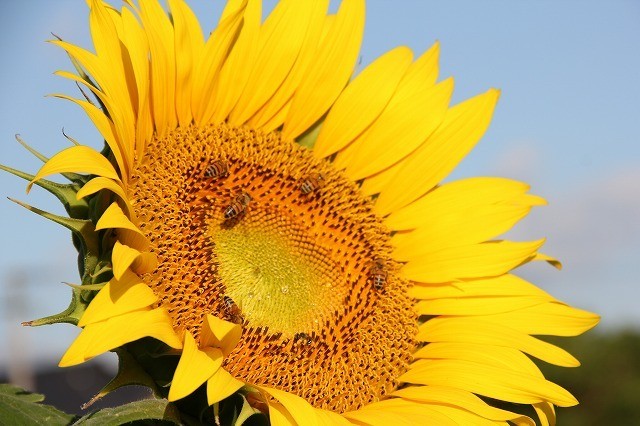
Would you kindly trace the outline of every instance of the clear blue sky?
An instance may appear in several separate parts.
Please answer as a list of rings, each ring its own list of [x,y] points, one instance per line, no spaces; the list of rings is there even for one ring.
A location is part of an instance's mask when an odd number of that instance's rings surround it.
[[[453,75],[456,82],[455,103],[494,86],[503,90],[492,126],[480,145],[461,165],[451,178],[480,175],[499,175],[530,182],[534,193],[545,196],[551,205],[535,211],[509,235],[521,239],[547,236],[546,252],[562,259],[566,267],[561,273],[542,264],[527,266],[521,273],[562,300],[603,315],[602,331],[620,326],[639,326],[640,226],[640,2],[634,1],[471,1],[374,1],[368,2],[367,23],[362,55],[363,66],[396,45],[409,45],[418,55],[438,39],[441,43],[441,78]],[[51,74],[57,69],[71,69],[64,52],[44,42],[52,31],[69,41],[89,47],[86,8],[84,0],[33,0],[18,2],[0,1],[0,146],[0,162],[33,173],[40,165],[13,140],[15,132],[49,156],[68,145],[60,129],[84,143],[100,147],[100,138],[81,111],[70,103],[43,96],[55,92],[76,94],[74,85]],[[59,311],[67,305],[68,291],[61,281],[78,282],[74,254],[67,231],[24,210],[5,199],[0,199],[0,228],[3,237],[0,246],[0,343],[15,335],[29,351],[32,359],[57,361],[77,332],[72,326],[60,325],[36,329],[19,328],[19,322]],[[26,197],[24,181],[0,172],[0,192],[53,212],[63,212],[55,200],[38,188]],[[190,0],[207,32],[214,26],[221,0]],[[8,286],[8,278],[17,271],[28,271],[24,286]],[[8,352],[0,350],[0,371]],[[16,305],[16,297],[23,299],[24,307]],[[10,308],[23,312],[17,318]]]

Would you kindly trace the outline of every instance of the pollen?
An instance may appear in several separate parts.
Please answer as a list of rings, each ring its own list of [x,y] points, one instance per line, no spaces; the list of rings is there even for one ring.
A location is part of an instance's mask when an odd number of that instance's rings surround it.
[[[370,200],[362,196],[357,185],[349,180],[328,161],[315,159],[308,149],[280,138],[279,132],[263,133],[257,130],[220,125],[203,128],[190,127],[177,130],[162,139],[154,139],[145,150],[145,156],[137,162],[129,192],[139,226],[148,237],[160,263],[156,270],[142,277],[158,296],[157,306],[166,308],[178,333],[189,331],[197,338],[207,313],[243,325],[241,341],[224,362],[224,368],[244,383],[269,386],[297,394],[316,407],[342,412],[354,410],[382,398],[398,385],[396,378],[406,371],[415,347],[416,319],[408,293],[410,283],[397,276],[399,265],[391,259],[390,233],[373,211]]]

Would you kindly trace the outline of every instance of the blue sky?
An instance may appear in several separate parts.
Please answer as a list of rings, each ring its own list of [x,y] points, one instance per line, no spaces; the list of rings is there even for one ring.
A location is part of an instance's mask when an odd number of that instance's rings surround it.
[[[362,67],[396,45],[409,45],[418,55],[438,39],[441,44],[441,78],[455,76],[455,103],[495,86],[503,90],[492,124],[484,139],[449,179],[480,175],[504,176],[529,182],[533,192],[548,198],[550,205],[536,210],[508,235],[515,239],[548,238],[544,251],[561,259],[566,266],[561,273],[540,263],[525,267],[520,274],[567,302],[603,315],[602,331],[622,326],[640,327],[640,311],[636,308],[640,292],[640,177],[640,5],[637,1],[563,1],[539,0],[534,2],[484,1],[374,1],[368,2],[367,23],[362,53]],[[60,130],[87,144],[100,147],[100,138],[81,111],[70,103],[44,96],[56,92],[76,94],[75,86],[52,74],[58,69],[71,69],[64,52],[44,42],[52,31],[67,40],[88,47],[87,11],[83,0],[31,0],[27,2],[0,2],[0,52],[4,61],[0,71],[0,163],[34,173],[40,164],[13,140],[16,133],[49,156],[68,145]],[[0,227],[3,237],[0,247],[0,341],[18,337],[34,361],[57,360],[78,331],[66,324],[37,329],[20,328],[19,322],[59,311],[67,304],[68,290],[61,282],[78,282],[74,254],[67,231],[5,200],[0,199]],[[54,199],[38,189],[25,196],[23,181],[0,172],[0,192],[52,212],[63,213]],[[213,27],[222,2],[213,0],[190,0],[207,33]],[[26,273],[24,285],[9,285],[11,275]],[[8,354],[0,350],[0,371]],[[15,305],[18,297],[25,306]]]

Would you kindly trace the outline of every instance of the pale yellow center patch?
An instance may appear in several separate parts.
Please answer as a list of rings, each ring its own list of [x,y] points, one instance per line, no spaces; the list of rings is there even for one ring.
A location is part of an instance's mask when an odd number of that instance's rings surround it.
[[[232,227],[226,227],[217,220],[209,220],[207,233],[211,240],[218,264],[218,274],[226,289],[225,293],[238,305],[245,320],[256,327],[267,327],[272,331],[291,337],[298,333],[310,333],[342,303],[332,289],[331,270],[320,262],[328,260],[319,253],[308,251],[313,245],[298,226],[284,218],[249,209],[244,218]]]

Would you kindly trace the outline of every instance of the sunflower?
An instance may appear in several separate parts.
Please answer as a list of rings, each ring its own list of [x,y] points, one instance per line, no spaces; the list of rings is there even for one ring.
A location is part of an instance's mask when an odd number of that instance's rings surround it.
[[[485,133],[500,93],[495,88],[454,106],[449,106],[454,81],[449,78],[438,82],[438,43],[416,59],[407,47],[392,49],[353,77],[364,27],[364,0],[343,0],[335,14],[327,14],[328,0],[281,0],[263,23],[260,0],[229,0],[214,31],[205,39],[195,16],[182,0],[169,0],[169,14],[154,0],[129,1],[120,11],[99,0],[90,0],[90,25],[95,53],[59,39],[51,42],[68,52],[77,73],[58,72],[83,88],[84,98],[55,95],[80,105],[106,140],[102,152],[77,143],[48,160],[29,183],[52,187],[43,177],[61,172],[72,180],[73,197],[63,198],[73,218],[59,221],[72,229],[79,252],[82,285],[74,287],[74,300],[64,318],[83,328],[59,364],[67,367],[142,342],[174,360],[167,379],[160,378],[137,351],[128,351],[172,402],[206,389],[206,403],[211,406],[237,393],[270,417],[271,424],[533,424],[531,417],[491,406],[490,400],[533,405],[543,425],[554,422],[554,407],[578,404],[569,392],[545,379],[531,357],[568,368],[580,365],[573,356],[533,335],[575,336],[595,326],[598,316],[570,307],[509,271],[533,260],[557,261],[539,252],[544,240],[518,242],[496,239],[545,200],[529,193],[527,184],[501,178],[481,177],[441,183]]]

